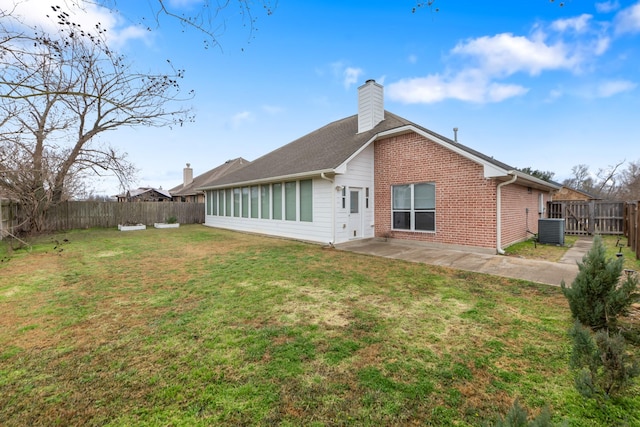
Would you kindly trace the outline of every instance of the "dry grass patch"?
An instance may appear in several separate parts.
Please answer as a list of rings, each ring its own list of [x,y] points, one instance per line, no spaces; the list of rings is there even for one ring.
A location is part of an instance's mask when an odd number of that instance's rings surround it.
[[[174,230],[150,230],[129,234],[106,230],[68,232],[63,252],[52,251],[51,239],[35,242],[33,252],[17,252],[0,266],[0,388],[0,425],[479,425],[493,421],[517,398],[534,413],[550,401],[556,421],[577,420],[583,426],[624,419],[616,410],[605,413],[579,402],[567,364],[569,311],[559,289],[490,276],[323,249],[318,246],[194,226],[183,226]],[[628,421],[640,420],[640,401],[635,397],[612,404],[611,408],[624,408]]]

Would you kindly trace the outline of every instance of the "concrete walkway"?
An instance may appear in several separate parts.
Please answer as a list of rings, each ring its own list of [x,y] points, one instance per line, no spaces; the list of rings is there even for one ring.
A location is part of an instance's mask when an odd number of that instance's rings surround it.
[[[509,256],[495,255],[471,251],[436,248],[418,244],[409,241],[393,240],[385,241],[378,239],[359,240],[336,245],[336,249],[377,256],[435,265],[511,278],[520,279],[545,284],[559,286],[562,280],[570,286],[578,272],[577,262],[589,251],[592,243],[592,237],[580,237],[559,262],[540,261]]]

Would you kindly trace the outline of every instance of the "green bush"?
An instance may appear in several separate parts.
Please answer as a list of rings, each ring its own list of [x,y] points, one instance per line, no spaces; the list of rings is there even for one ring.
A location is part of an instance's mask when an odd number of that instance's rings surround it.
[[[505,418],[500,419],[496,422],[494,427],[548,427],[553,426],[550,413],[548,408],[545,406],[538,416],[531,420],[529,420],[529,414],[526,408],[522,407],[517,399],[516,399]]]
[[[578,263],[579,273],[569,288],[562,280],[561,286],[563,294],[568,300],[573,317],[594,330],[604,329],[615,330],[617,323],[617,317],[628,314],[629,307],[638,299],[637,286],[637,279],[631,275],[626,276],[621,283],[620,279],[623,268],[623,258],[607,258],[601,236],[595,235],[591,249],[583,258],[582,263]]]
[[[577,320],[570,332],[573,343],[570,365],[576,371],[575,384],[579,393],[585,397],[591,398],[610,397],[621,394],[632,384],[634,378],[640,374],[640,370],[637,363],[626,350],[626,343],[622,335],[618,332],[613,333],[604,329],[600,330],[593,334],[590,328],[584,326]]]

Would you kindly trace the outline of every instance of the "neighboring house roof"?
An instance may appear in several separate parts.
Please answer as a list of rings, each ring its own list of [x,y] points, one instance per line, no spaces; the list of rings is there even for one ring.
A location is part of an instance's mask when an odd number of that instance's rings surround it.
[[[370,130],[358,134],[358,114],[331,123],[265,155],[255,160],[248,166],[203,184],[199,188],[203,189],[224,187],[234,184],[248,184],[313,175],[343,173],[347,162],[378,138],[412,132],[418,133],[459,153],[484,165],[485,169],[485,176],[503,180],[511,179],[509,175],[517,175],[519,183],[538,188],[558,190],[559,186],[531,176],[481,153],[438,134],[385,110],[384,119]]]
[[[587,192],[581,190],[566,186],[562,186],[562,188],[554,196],[554,200],[596,200],[601,199]]]
[[[241,157],[238,158],[229,160],[215,168],[201,174],[196,177],[189,183],[185,185],[184,183],[177,186],[169,190],[169,193],[173,196],[186,196],[195,195],[202,192],[197,189],[207,182],[217,179],[240,168],[245,166],[251,162]]]
[[[145,193],[149,192],[154,191],[168,198],[171,198],[171,194],[165,190],[148,187],[138,187],[140,188],[128,190],[127,194],[123,194],[116,196],[121,198],[126,197],[137,197]]]

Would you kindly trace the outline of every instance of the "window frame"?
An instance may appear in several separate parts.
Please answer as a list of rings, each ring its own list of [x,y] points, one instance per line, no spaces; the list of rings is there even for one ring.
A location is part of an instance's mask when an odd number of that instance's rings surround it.
[[[429,233],[435,233],[437,229],[436,214],[437,209],[436,186],[435,182],[417,182],[419,183],[397,184],[391,186],[391,229],[395,231],[399,231]],[[424,207],[416,207],[416,186],[427,186],[431,187],[429,197],[432,193],[432,197],[418,199],[423,202],[432,198],[432,206]],[[406,218],[401,222],[406,223],[408,214],[409,228],[397,228],[396,224],[399,222],[400,214]],[[428,224],[432,224],[430,228],[416,228],[417,225],[423,221],[417,220],[421,217],[425,217]],[[403,188],[409,190],[409,199],[398,192]],[[398,206],[403,202],[403,206]],[[408,207],[405,202],[409,202]]]
[[[313,222],[313,179],[308,179],[306,180],[300,180],[298,184],[299,188],[299,221],[304,222]]]

